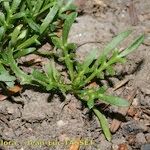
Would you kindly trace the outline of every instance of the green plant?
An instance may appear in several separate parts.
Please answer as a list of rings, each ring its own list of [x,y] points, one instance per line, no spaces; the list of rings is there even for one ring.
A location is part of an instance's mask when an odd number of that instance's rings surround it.
[[[17,78],[21,84],[30,84],[42,86],[48,91],[61,91],[64,95],[68,93],[72,93],[79,99],[84,102],[89,109],[95,113],[99,120],[105,136],[106,136],[107,140],[111,141],[111,135],[107,121],[107,120],[103,113],[95,105],[95,101],[100,100],[108,104],[119,106],[128,106],[128,102],[121,98],[115,96],[111,96],[106,93],[106,88],[98,86],[99,87],[89,87],[88,85],[95,79],[99,80],[104,79],[106,73],[113,76],[115,73],[114,67],[113,65],[117,63],[123,63],[126,61],[125,56],[136,49],[142,43],[144,39],[143,35],[139,36],[128,48],[121,52],[115,47],[131,34],[130,30],[120,34],[116,37],[104,48],[103,52],[97,57],[97,50],[92,50],[85,60],[81,63],[76,61],[75,51],[77,47],[74,43],[68,43],[68,37],[70,29],[77,16],[77,12],[72,12],[76,9],[69,0],[64,6],[63,1],[49,1],[47,0],[39,1],[37,6],[35,0],[32,0],[29,5],[29,1],[13,0],[12,2],[0,1],[3,5],[2,10],[3,12],[5,9],[5,14],[1,12],[0,21],[0,40],[1,44],[0,49],[1,50],[0,57],[0,81],[8,86],[13,86]],[[42,45],[43,39],[45,40],[48,38],[50,42],[52,42],[56,50],[50,58],[50,62],[43,66],[43,70],[33,70],[31,74],[28,74],[22,70],[21,70],[16,61],[21,57],[28,54],[36,51],[38,45]],[[60,71],[58,71],[55,65],[54,57],[66,67],[66,71],[68,74],[69,83],[66,83]],[[57,29],[63,27],[62,36],[58,37],[56,34]],[[57,50],[62,52],[59,52],[59,57],[57,54]],[[60,24],[61,19],[64,23]]]

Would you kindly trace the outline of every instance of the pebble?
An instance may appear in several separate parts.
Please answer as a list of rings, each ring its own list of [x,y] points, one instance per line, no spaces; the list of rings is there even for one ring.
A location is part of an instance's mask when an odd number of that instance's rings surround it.
[[[100,150],[110,150],[111,148],[111,143],[105,140],[103,141],[101,141],[100,144],[101,148],[100,146]]]
[[[58,120],[60,121],[57,121],[57,125],[58,127],[62,127],[66,125],[67,123],[62,120]]]
[[[146,131],[148,130],[147,126],[142,123],[138,121],[134,121],[136,120],[128,122],[124,124],[123,124],[122,128],[122,132],[125,136],[131,134],[135,134]]]
[[[147,141],[147,143],[150,143],[150,133],[146,133],[148,134],[145,134],[145,137]]]
[[[143,133],[138,133],[136,136],[136,142],[139,144],[145,144],[146,142],[146,141],[145,137]]]

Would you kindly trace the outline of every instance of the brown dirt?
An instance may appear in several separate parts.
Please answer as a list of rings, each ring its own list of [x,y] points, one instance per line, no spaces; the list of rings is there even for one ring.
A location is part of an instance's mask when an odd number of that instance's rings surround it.
[[[13,97],[13,101],[9,99],[0,102],[0,149],[3,150],[68,150],[73,140],[81,137],[84,143],[81,144],[81,150],[119,150],[121,144],[125,144],[124,148],[128,146],[128,150],[150,148],[148,144],[150,141],[150,110],[149,112],[150,104],[150,27],[150,4],[149,0],[134,0],[134,6],[136,9],[135,15],[132,15],[131,1],[117,0],[87,0],[84,4],[82,0],[76,0],[76,2],[80,7],[79,11],[82,15],[77,18],[77,22],[73,26],[70,35],[70,40],[80,45],[77,51],[78,60],[79,59],[83,60],[87,53],[94,48],[99,48],[101,53],[102,47],[121,31],[124,31],[130,28],[135,32],[119,47],[124,48],[138,35],[144,32],[146,38],[144,43],[138,49],[138,50],[128,56],[128,61],[125,65],[116,65],[117,72],[117,76],[110,79],[113,84],[111,88],[121,80],[128,78],[130,78],[129,82],[113,93],[122,96],[130,93],[128,92],[137,88],[137,94],[133,101],[131,109],[125,120],[122,124],[120,129],[114,134],[112,142],[106,141],[102,132],[98,122],[94,116],[89,113],[75,97],[71,95],[67,95],[66,100],[56,94],[40,92],[40,90],[35,90],[29,86],[21,95]],[[117,114],[117,108],[111,107],[107,114],[110,125],[116,111]],[[130,114],[134,107],[135,112],[131,117]]]

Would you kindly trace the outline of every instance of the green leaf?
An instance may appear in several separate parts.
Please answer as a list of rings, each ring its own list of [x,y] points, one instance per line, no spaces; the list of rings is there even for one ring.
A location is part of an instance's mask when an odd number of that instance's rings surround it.
[[[33,9],[34,13],[38,13],[40,10],[44,2],[44,0],[37,0],[35,7]]]
[[[109,125],[107,120],[105,116],[97,109],[94,107],[93,110],[99,121],[105,136],[108,141],[111,141],[112,137],[109,129]]]
[[[26,19],[26,20],[28,24],[31,28],[32,29],[37,32],[39,32],[40,28],[40,26],[36,23],[30,18],[31,19],[27,18]]]
[[[36,17],[44,12],[48,9],[51,8],[52,4],[50,3],[48,4],[41,9],[38,13],[34,14],[34,17]]]
[[[63,29],[62,36],[63,45],[65,45],[67,42],[68,37],[70,29],[75,20],[77,16],[77,13],[75,12],[73,13],[71,13],[67,18],[65,21]]]
[[[73,43],[68,43],[67,46],[68,51],[69,50],[73,50],[77,49],[77,44]]]
[[[2,75],[0,72],[0,81],[6,82],[4,81],[9,82],[16,80],[17,79],[13,76],[10,76],[9,74],[5,72],[6,73],[2,73]]]
[[[91,64],[96,58],[98,51],[97,49],[92,49],[94,50],[91,50],[87,56],[84,61],[81,65],[82,70],[81,70],[84,74],[87,70],[88,72],[88,69]]]
[[[60,76],[56,68],[55,63],[54,61],[51,61],[51,64],[53,72],[53,77],[56,82],[57,82],[61,79],[59,78]]]
[[[14,13],[15,13],[19,6],[21,2],[21,0],[13,0],[11,7],[11,12]]]
[[[0,81],[5,83],[6,85],[10,87],[14,86],[15,82],[13,82],[17,79],[15,77],[10,75],[8,71],[4,68],[2,64],[0,64]]]
[[[5,16],[3,12],[0,12],[0,24],[1,26],[5,24]]]
[[[5,30],[3,26],[1,27],[0,28],[0,43],[5,33]]]
[[[30,11],[31,13],[32,11],[32,9],[31,0],[26,0],[27,5]]]
[[[138,37],[129,47],[122,52],[120,53],[119,57],[124,57],[139,47],[144,40],[144,35],[142,35]]]
[[[89,109],[92,109],[94,106],[94,99],[90,99],[87,101],[87,105]]]
[[[106,69],[107,74],[111,76],[114,76],[115,75],[115,71],[113,67],[114,66],[108,66]]]
[[[50,63],[46,64],[44,68],[45,72],[46,73],[48,77],[50,82],[56,82],[56,84],[59,80],[60,82],[60,75],[57,70],[55,64],[56,63],[52,60]]]
[[[37,48],[31,47],[30,48],[24,49],[19,50],[14,56],[15,60],[17,58],[19,58],[23,56],[27,55],[34,52],[36,49]]]
[[[18,19],[24,17],[25,17],[26,13],[25,15],[25,12],[21,12],[14,14],[12,17],[12,19]]]
[[[68,0],[68,1],[60,10],[60,14],[66,11],[71,10],[76,10],[77,7],[74,5],[73,6],[73,1],[75,0]]]
[[[115,50],[116,46],[120,43],[127,37],[131,34],[132,31],[130,30],[123,32],[119,34],[119,35],[114,38],[113,39],[104,49],[102,55],[107,55],[110,51]]]
[[[37,70],[33,70],[32,75],[35,79],[35,80],[43,82],[43,85],[45,82],[45,86],[49,81],[46,75],[45,75],[41,72]]]
[[[27,30],[22,30],[20,34],[17,39],[17,40],[21,40],[25,38],[27,36],[28,30],[26,29]]]
[[[98,98],[106,103],[117,106],[122,106],[126,107],[130,105],[129,104],[128,101],[122,98],[114,96],[110,96],[98,93]]]
[[[49,79],[50,82],[54,81],[53,76],[53,69],[50,63],[46,63],[44,67],[44,70],[46,74]]]
[[[39,42],[37,40],[39,36],[37,35],[35,35],[33,36],[18,46],[17,49],[22,49],[27,48],[27,47],[32,45],[33,44]]]
[[[37,82],[47,89],[48,91],[52,89],[53,87],[52,83],[49,82],[49,80],[46,75],[37,70],[34,70],[32,73],[32,80]]]
[[[61,38],[55,37],[51,37],[52,41],[56,48],[57,47],[59,49],[63,49],[63,46]]]
[[[5,10],[6,8],[7,13],[11,12],[10,11],[10,7],[9,2],[4,1],[6,2],[3,3]]]
[[[22,24],[20,25],[18,25],[14,30],[11,35],[11,43],[14,45],[17,41],[18,36],[20,33],[20,31],[23,26]]]
[[[47,15],[42,24],[40,27],[40,33],[42,34],[49,26],[49,25],[53,20],[59,9],[58,5],[56,5],[52,7],[50,11]]]

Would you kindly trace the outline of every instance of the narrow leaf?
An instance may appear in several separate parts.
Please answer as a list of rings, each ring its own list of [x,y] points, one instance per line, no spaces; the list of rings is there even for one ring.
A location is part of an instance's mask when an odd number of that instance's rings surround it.
[[[98,98],[103,101],[109,104],[117,106],[125,106],[123,107],[129,106],[129,105],[128,101],[122,98],[114,96],[110,96],[101,94],[98,94]]]
[[[129,47],[122,52],[120,53],[119,57],[123,57],[127,55],[139,47],[144,40],[144,35],[142,35],[138,37]]]
[[[34,10],[34,13],[38,13],[40,10],[42,6],[44,1],[42,0],[37,0],[36,4],[33,10]]]
[[[91,51],[90,52],[87,56],[85,60],[82,64],[81,66],[82,70],[81,71],[85,73],[85,70],[86,72],[88,68],[91,64],[96,58],[98,50],[96,49],[94,49]]]
[[[21,2],[21,0],[13,0],[11,7],[12,14],[13,13],[15,13],[19,6]]]
[[[1,26],[5,24],[5,16],[3,12],[0,12],[0,24]]]
[[[56,5],[52,7],[50,11],[47,15],[42,24],[40,27],[40,32],[41,34],[46,30],[49,25],[53,20],[59,9],[58,5]]]
[[[10,11],[10,7],[9,2],[4,1],[6,2],[3,3],[5,10],[6,8],[7,13],[11,12]]]
[[[34,51],[37,49],[33,47],[33,49],[31,46],[30,48],[24,49],[19,50],[14,56],[15,60],[17,58],[19,58],[23,56],[27,55],[34,52]]]
[[[37,32],[39,32],[39,28],[40,28],[38,24],[33,21],[32,19],[26,18],[26,20],[28,24],[31,28],[32,29]]]
[[[101,126],[105,136],[108,141],[111,141],[112,137],[109,129],[109,126],[108,122],[106,118],[98,109],[94,108],[93,109],[93,110],[99,120]]]
[[[87,105],[89,109],[92,109],[94,106],[94,99],[90,99],[87,101]]]
[[[4,27],[2,27],[4,26],[0,27],[0,43],[4,35],[5,31]]]
[[[20,25],[19,25],[16,27],[11,35],[11,43],[14,45],[17,41],[18,36],[20,33],[20,31],[23,26],[22,24]]]
[[[62,38],[62,39],[64,46],[67,42],[68,37],[70,29],[77,16],[77,13],[75,12],[73,13],[71,13],[67,18],[65,21],[63,29]]]
[[[130,30],[128,30],[128,31],[120,33],[119,35],[114,38],[113,39],[104,49],[103,51],[103,55],[107,55],[110,51],[114,50],[118,44],[122,42],[124,39],[130,35],[132,31]]]
[[[18,19],[24,17],[25,17],[26,13],[25,15],[25,12],[21,12],[14,14],[12,17],[12,19]]]
[[[73,1],[75,0],[68,0],[68,2],[64,5],[66,6],[64,6],[60,9],[60,13],[62,13],[69,10],[76,10],[76,6],[74,4],[73,6]]]
[[[22,49],[26,48],[31,45],[38,42],[37,41],[37,40],[39,36],[37,35],[35,35],[33,36],[20,45],[16,48],[18,49]]]

